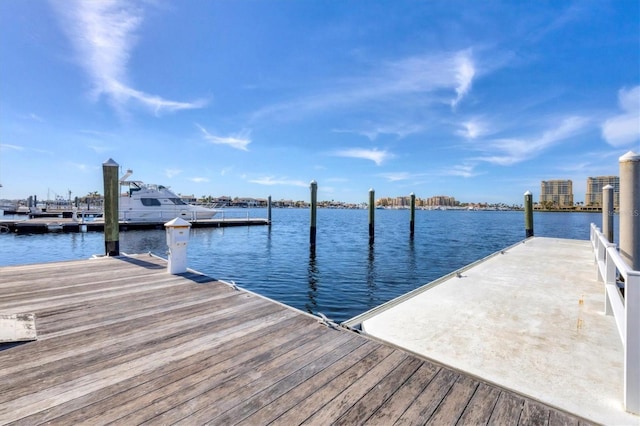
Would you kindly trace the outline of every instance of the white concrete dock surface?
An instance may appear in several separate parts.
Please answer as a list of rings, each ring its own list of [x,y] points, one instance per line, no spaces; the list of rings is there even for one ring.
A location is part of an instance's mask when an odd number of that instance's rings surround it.
[[[596,269],[592,247],[588,241],[535,237],[462,270],[460,277],[454,275],[403,300],[396,300],[359,317],[363,330],[368,334],[385,341],[596,422],[611,425],[640,425],[640,417],[626,412],[623,406],[623,349],[613,316],[604,315],[604,285],[596,281]]]

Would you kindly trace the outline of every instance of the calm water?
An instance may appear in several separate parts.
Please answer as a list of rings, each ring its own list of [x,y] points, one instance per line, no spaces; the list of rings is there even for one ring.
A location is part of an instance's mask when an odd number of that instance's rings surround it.
[[[188,250],[188,266],[215,278],[235,281],[237,285],[311,313],[321,312],[336,321],[343,321],[523,239],[524,235],[524,214],[520,212],[460,211],[416,211],[415,237],[412,241],[409,236],[409,212],[405,210],[376,210],[376,232],[374,245],[370,247],[368,237],[368,212],[364,210],[341,210],[319,209],[317,216],[317,246],[314,254],[309,251],[309,210],[295,209],[273,209],[272,214],[273,226],[192,229]],[[103,233],[90,232],[84,234],[0,235],[0,266],[88,258],[92,255],[104,253]],[[589,239],[589,223],[601,224],[601,213],[534,213],[535,236]],[[125,253],[151,252],[167,258],[165,230],[120,232],[120,250]],[[266,210],[251,209],[250,217],[266,217]]]

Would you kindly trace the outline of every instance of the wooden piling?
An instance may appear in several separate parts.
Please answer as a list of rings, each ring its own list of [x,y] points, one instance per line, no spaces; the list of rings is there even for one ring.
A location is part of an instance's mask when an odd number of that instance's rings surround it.
[[[606,185],[603,189],[603,194],[602,198],[603,202],[602,215],[602,232],[609,242],[612,243],[614,242],[614,234],[613,230],[614,226],[614,187],[610,185]]]
[[[534,236],[533,217],[533,211],[532,194],[530,191],[526,191],[524,195],[524,201],[525,223],[525,237],[529,238]]]
[[[375,229],[375,192],[372,187],[369,191],[369,243],[372,244],[374,243]]]
[[[269,227],[271,225],[272,215],[272,199],[271,195],[269,195],[267,201],[267,219]]]
[[[415,200],[416,198],[414,193],[411,193],[410,196],[410,236],[412,239],[414,235],[415,225]]]
[[[119,256],[119,180],[118,178],[119,166],[114,160],[110,159],[103,164],[104,198],[104,226],[105,254],[108,256]]]
[[[310,221],[311,219],[310,228],[310,247],[315,250],[316,242],[316,221],[317,199],[317,182],[313,179],[310,184],[311,196],[311,216]]]

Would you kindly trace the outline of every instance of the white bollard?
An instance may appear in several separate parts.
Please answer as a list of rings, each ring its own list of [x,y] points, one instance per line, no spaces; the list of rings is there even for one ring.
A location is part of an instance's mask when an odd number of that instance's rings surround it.
[[[620,174],[619,229],[619,250],[622,257],[630,266],[634,270],[640,270],[640,155],[630,151],[619,158]]]
[[[191,224],[188,222],[180,218],[176,218],[164,224],[166,230],[167,244],[169,248],[168,273],[175,274],[185,273],[187,270],[187,248]]]

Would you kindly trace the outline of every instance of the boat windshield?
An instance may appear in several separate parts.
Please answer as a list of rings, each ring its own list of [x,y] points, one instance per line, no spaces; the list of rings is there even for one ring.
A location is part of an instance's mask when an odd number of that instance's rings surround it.
[[[161,203],[158,199],[154,198],[141,198],[140,200],[144,206],[159,206],[162,204]]]
[[[178,198],[170,198],[169,200],[176,205],[187,205],[182,199]]]

